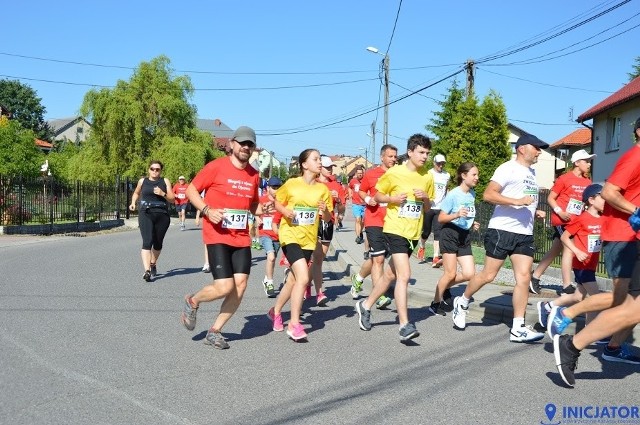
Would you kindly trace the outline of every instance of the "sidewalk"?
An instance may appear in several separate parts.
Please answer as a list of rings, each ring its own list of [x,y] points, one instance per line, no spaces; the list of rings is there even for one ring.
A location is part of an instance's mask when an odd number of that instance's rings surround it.
[[[510,326],[513,318],[512,295],[514,283],[512,269],[502,269],[494,282],[486,285],[474,295],[474,301],[469,306],[468,323],[482,321],[497,323],[503,323]],[[335,231],[333,240],[328,254],[336,259],[340,271],[342,269],[347,277],[358,272],[363,261],[364,245],[355,244],[354,219],[348,206],[343,223],[345,227],[339,231]],[[409,298],[408,302],[410,307],[427,308],[433,299],[437,282],[442,274],[442,268],[432,268],[430,259],[422,263],[413,255],[410,260],[412,275],[409,288]],[[553,299],[557,296],[556,292],[557,286],[551,286],[544,289],[541,295],[529,294],[529,301],[526,312],[526,323],[533,326],[537,323],[538,317],[536,307],[538,301]],[[466,287],[466,283],[452,287],[451,291],[454,296],[461,295]],[[363,286],[365,295],[371,289],[371,280],[367,277]],[[566,332],[575,333],[576,324],[572,324]],[[549,277],[545,282],[556,282],[560,285],[560,280]],[[576,322],[579,327],[583,327],[583,321],[580,317]],[[554,271],[550,270],[547,274],[552,275]],[[451,320],[448,312],[447,319]],[[429,239],[426,244],[432,243]]]

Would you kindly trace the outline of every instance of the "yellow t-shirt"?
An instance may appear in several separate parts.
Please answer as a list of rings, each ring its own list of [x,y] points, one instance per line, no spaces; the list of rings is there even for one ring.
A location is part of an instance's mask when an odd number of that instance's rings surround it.
[[[315,181],[311,184],[307,184],[302,177],[288,179],[276,193],[277,201],[294,211],[296,215],[293,221],[283,217],[280,224],[279,233],[279,241],[283,246],[294,243],[299,244],[302,249],[314,250],[318,239],[318,227],[321,214],[318,209],[318,202],[323,199],[329,211],[333,211],[333,205],[330,193],[326,185]]]
[[[397,235],[413,241],[420,238],[422,230],[424,207],[422,200],[416,200],[413,189],[422,189],[431,200],[435,197],[435,191],[433,177],[424,167],[416,171],[410,171],[404,163],[393,167],[380,177],[376,185],[377,190],[387,195],[394,196],[403,193],[407,193],[407,201],[401,205],[388,202],[383,228],[383,232]]]

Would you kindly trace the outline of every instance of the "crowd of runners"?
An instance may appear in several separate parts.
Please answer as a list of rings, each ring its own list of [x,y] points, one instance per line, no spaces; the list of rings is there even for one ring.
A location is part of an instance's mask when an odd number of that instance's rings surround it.
[[[434,234],[432,267],[442,267],[442,277],[435,283],[435,297],[428,309],[432,315],[451,316],[456,330],[465,330],[468,310],[474,294],[493,280],[509,257],[515,281],[513,293],[513,319],[508,340],[518,343],[541,341],[546,331],[553,340],[555,362],[565,384],[574,386],[574,373],[580,351],[594,343],[603,344],[602,360],[638,364],[640,360],[624,342],[640,319],[640,269],[639,265],[640,196],[640,144],[635,145],[621,157],[604,185],[592,183],[588,175],[594,155],[580,149],[571,156],[572,168],[556,180],[548,196],[555,241],[534,271],[534,221],[545,219],[545,212],[538,208],[538,186],[533,166],[547,144],[531,134],[522,135],[515,144],[515,158],[497,167],[482,195],[483,201],[496,205],[484,235],[485,256],[482,269],[477,273],[470,241],[470,231],[477,230],[475,189],[481,170],[471,161],[457,165],[453,188],[449,183],[452,177],[444,169],[447,160],[442,153],[434,156],[432,169],[426,166],[432,149],[430,138],[418,133],[408,138],[405,154],[399,155],[397,147],[387,144],[380,149],[380,165],[367,170],[358,169],[346,188],[335,178],[332,160],[315,149],[305,149],[299,156],[299,174],[283,182],[274,176],[261,185],[260,175],[248,162],[257,144],[254,130],[241,126],[233,135],[230,155],[208,163],[187,186],[183,177],[173,189],[167,180],[159,177],[163,164],[152,162],[149,177],[140,180],[130,207],[133,211],[140,200],[140,229],[143,239],[142,258],[147,281],[154,273],[167,223],[161,202],[192,203],[202,221],[206,271],[213,274],[213,281],[196,292],[185,296],[181,321],[188,330],[194,330],[200,303],[222,299],[219,312],[204,341],[218,349],[230,348],[221,331],[238,308],[247,286],[251,263],[251,248],[264,249],[267,255],[263,285],[266,296],[275,300],[267,315],[275,332],[285,331],[293,341],[307,340],[307,331],[300,321],[303,301],[312,297],[311,286],[315,287],[315,303],[321,307],[328,302],[323,290],[322,266],[335,230],[342,227],[342,218],[349,198],[356,221],[356,243],[365,243],[364,261],[359,271],[352,276],[350,293],[355,302],[359,328],[368,332],[372,327],[372,307],[385,308],[393,301],[397,312],[399,340],[406,341],[421,335],[409,318],[407,306],[408,283],[412,275],[410,257],[415,254],[423,261],[427,237]],[[558,298],[537,303],[538,327],[524,322],[529,293],[541,293],[541,275],[559,253],[562,257],[563,288]],[[608,275],[613,281],[613,292],[599,292],[595,272],[602,250]],[[276,291],[273,275],[280,249],[284,253],[279,263],[286,267],[285,279]],[[574,336],[562,334],[580,314],[586,314],[586,326]],[[463,294],[453,298],[450,288],[467,281]],[[363,297],[363,280],[371,277],[371,292]],[[635,142],[640,142],[640,117],[634,127]],[[282,312],[289,303],[290,321],[285,325]],[[181,228],[185,217],[180,209]]]

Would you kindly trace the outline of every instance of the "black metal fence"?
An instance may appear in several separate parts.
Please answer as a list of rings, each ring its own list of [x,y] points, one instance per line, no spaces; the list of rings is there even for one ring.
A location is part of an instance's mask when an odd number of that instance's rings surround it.
[[[16,225],[16,226],[73,223],[84,223],[118,219],[128,217],[128,204],[133,188],[128,180],[121,181],[118,177],[111,183],[89,183],[77,181],[73,183],[67,183],[56,179],[52,176],[33,177],[13,176],[0,176],[0,224],[6,226]]]

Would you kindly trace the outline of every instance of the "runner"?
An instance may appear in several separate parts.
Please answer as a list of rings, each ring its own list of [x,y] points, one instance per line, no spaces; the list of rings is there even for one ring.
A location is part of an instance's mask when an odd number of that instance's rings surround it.
[[[531,166],[536,163],[542,149],[546,149],[549,145],[531,134],[525,134],[518,139],[515,146],[516,158],[501,165],[496,169],[483,195],[485,201],[496,205],[485,234],[484,243],[486,252],[484,266],[481,272],[471,278],[463,295],[455,298],[452,316],[455,329],[464,330],[466,326],[466,315],[472,296],[486,284],[494,280],[508,255],[511,260],[516,284],[513,291],[512,301],[514,314],[510,337],[510,342],[533,342],[543,338],[545,334],[536,331],[530,326],[525,326],[525,313],[528,300],[528,289],[533,261],[534,250],[533,227],[535,218],[544,218],[545,212],[537,209],[538,199],[538,188],[535,171]]]
[[[376,191],[375,187],[380,177],[389,169],[395,165],[397,154],[397,147],[388,144],[383,146],[380,151],[380,166],[365,171],[360,188],[360,196],[365,202],[366,206],[364,220],[365,232],[369,247],[367,254],[359,272],[351,276],[352,285],[350,291],[353,299],[358,299],[364,279],[371,274],[373,286],[383,278],[384,270],[384,260],[388,253],[383,234],[384,219],[386,214],[386,205],[377,203],[374,198]],[[376,308],[385,309],[391,302],[391,298],[382,293],[376,302]]]
[[[256,137],[253,129],[243,126],[235,131],[230,144],[232,151],[230,155],[210,162],[197,174],[187,189],[187,196],[196,209],[200,210],[204,219],[203,224],[203,239],[207,246],[209,261],[212,266],[213,282],[195,293],[186,295],[180,322],[189,330],[195,329],[197,311],[201,303],[224,298],[218,316],[205,337],[205,343],[219,349],[228,349],[229,345],[221,333],[223,327],[240,305],[246,288],[251,265],[251,243],[248,227],[248,216],[250,212],[256,215],[262,214],[264,208],[258,201],[259,173],[247,164],[256,146]],[[272,212],[272,205],[264,205],[265,212]],[[200,196],[202,190],[206,190],[204,201]]]
[[[440,205],[440,211],[438,219],[442,226],[440,233],[440,248],[443,254],[444,272],[437,284],[434,299],[429,308],[430,312],[435,315],[446,316],[446,309],[444,305],[447,299],[451,302],[449,288],[454,285],[469,280],[475,273],[475,263],[471,247],[470,228],[478,230],[480,225],[475,219],[476,214],[475,197],[474,189],[478,182],[479,171],[476,165],[472,162],[464,162],[457,169],[457,180],[458,186],[446,195]],[[457,263],[461,268],[461,272],[457,272]]]
[[[532,274],[529,291],[538,295],[541,291],[540,279],[542,275],[557,256],[562,252],[561,268],[563,283],[563,293],[571,294],[575,292],[575,288],[572,284],[571,276],[573,253],[567,246],[562,244],[560,239],[566,225],[572,218],[581,214],[583,210],[582,194],[585,188],[590,185],[591,181],[588,177],[591,166],[591,161],[596,155],[587,153],[584,149],[574,152],[571,158],[573,168],[558,178],[551,189],[547,198],[547,203],[553,210],[551,217],[551,223],[554,228],[554,239],[550,249],[541,260]]]
[[[180,221],[180,227],[183,232],[185,229],[185,219],[186,209],[189,202],[186,195],[186,191],[188,187],[188,185],[184,176],[180,176],[177,183],[174,185],[173,190],[175,196],[175,200],[176,210],[178,214]]]
[[[266,254],[265,272],[265,276],[262,283],[267,297],[271,298],[275,297],[275,291],[273,281],[273,274],[278,253],[280,249],[280,245],[277,232],[277,226],[274,222],[274,213],[265,214],[257,218],[259,232],[260,242]],[[276,177],[271,177],[267,182],[267,186],[264,194],[260,198],[260,203],[264,205],[274,203],[276,191],[282,186],[282,181]]]
[[[402,342],[419,336],[414,324],[409,321],[407,306],[408,283],[411,275],[410,258],[420,236],[425,208],[430,208],[430,200],[434,195],[433,176],[423,168],[431,148],[430,138],[421,134],[414,134],[408,140],[407,146],[408,162],[393,167],[380,177],[375,187],[377,191],[374,196],[375,202],[388,204],[384,221],[383,232],[385,241],[391,254],[392,262],[391,270],[397,279],[394,293],[400,328],[399,333]],[[368,298],[357,302],[355,307],[359,317],[359,327],[364,330],[371,330],[370,309],[386,291],[390,283],[389,279],[380,279],[380,285],[376,281]]]
[[[354,176],[349,183],[350,195],[352,203],[352,212],[355,219],[355,223],[356,243],[360,244],[364,243],[364,235],[363,237],[365,204],[359,194],[361,182],[364,174],[364,170],[362,166],[357,166],[355,170]]]
[[[417,257],[420,261],[424,261],[425,249],[425,242],[433,230],[433,249],[432,268],[438,268],[444,263],[440,257],[440,233],[442,225],[439,221],[440,206],[447,192],[450,176],[448,172],[444,170],[446,159],[444,155],[439,154],[434,156],[433,167],[428,171],[433,174],[436,194],[431,204],[431,208],[425,214],[422,232],[417,253]]]
[[[331,220],[332,214],[332,205],[331,196],[326,186],[318,182],[317,178],[322,168],[320,153],[315,149],[306,149],[299,155],[300,177],[291,178],[277,191],[275,206],[277,210],[282,216],[279,229],[279,239],[284,253],[290,265],[290,270],[296,280],[288,279],[279,294],[274,307],[269,310],[268,317],[273,321],[273,331],[284,331],[281,311],[285,304],[291,299],[291,318],[287,328],[287,335],[295,341],[306,339],[307,335],[304,328],[300,322],[304,293],[310,280],[310,272],[308,264],[315,249],[318,239],[319,215],[327,222]]]

